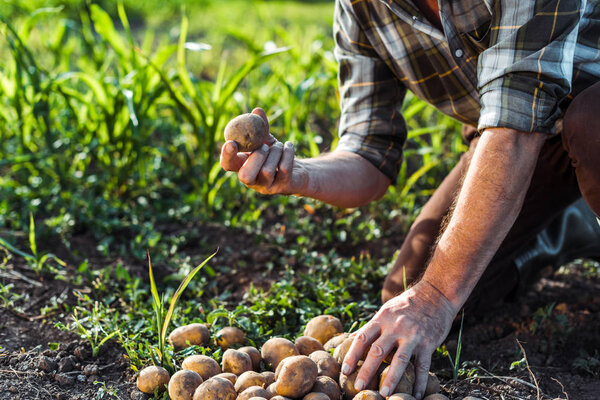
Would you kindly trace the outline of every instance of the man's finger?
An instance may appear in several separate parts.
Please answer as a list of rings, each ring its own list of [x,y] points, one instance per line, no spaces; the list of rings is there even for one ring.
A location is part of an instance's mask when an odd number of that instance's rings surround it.
[[[262,108],[258,107],[258,108],[253,109],[252,113],[258,115],[262,118],[265,123],[267,128],[267,132],[269,132],[269,122],[265,112]]]
[[[291,175],[294,163],[294,159],[295,155],[294,148],[292,142],[286,141],[283,147],[283,152],[278,168],[277,181],[283,183],[289,181],[289,178]]]
[[[221,147],[220,163],[222,168],[227,171],[233,171],[237,172],[248,159],[248,155],[243,153],[238,153],[237,144],[233,141],[228,141]]]
[[[281,159],[283,151],[283,146],[280,142],[276,142],[271,148],[269,152],[268,156],[261,169],[259,175],[258,183],[267,187],[270,187],[273,183],[276,177],[277,169]]]
[[[430,366],[431,364],[431,354],[421,352],[416,354],[415,361],[415,375],[416,375],[414,388],[413,392],[414,396],[417,400],[422,400],[427,384]]]
[[[404,341],[399,346],[394,355],[385,379],[382,383],[380,390],[381,395],[385,397],[391,395],[401,379],[410,360],[414,348],[413,341]]]
[[[267,158],[267,154],[269,153],[269,149],[267,145],[263,144],[260,148],[256,150],[249,156],[247,160],[244,164],[239,170],[238,175],[239,180],[243,183],[248,186],[255,184],[259,173],[264,163]]]
[[[368,382],[375,376],[377,371],[383,360],[392,349],[395,343],[393,339],[389,336],[381,336],[371,345],[366,359],[361,367],[354,384],[355,388],[359,391],[365,389]]]
[[[369,323],[355,333],[352,343],[343,361],[342,372],[346,375],[352,373],[361,357],[367,348],[380,336],[381,332],[379,324]]]

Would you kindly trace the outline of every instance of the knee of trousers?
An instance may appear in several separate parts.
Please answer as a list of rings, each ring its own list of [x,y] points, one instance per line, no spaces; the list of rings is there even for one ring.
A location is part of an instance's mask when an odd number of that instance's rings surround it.
[[[596,83],[579,94],[572,102],[566,112],[563,121],[563,145],[568,152],[572,164],[575,169],[582,194],[590,206],[598,213],[596,208],[600,207],[600,83]]]
[[[598,166],[598,156],[600,153],[600,82],[583,91],[572,101],[565,114],[563,121],[563,143],[569,154],[575,167],[577,167],[582,163],[584,164],[593,163]]]

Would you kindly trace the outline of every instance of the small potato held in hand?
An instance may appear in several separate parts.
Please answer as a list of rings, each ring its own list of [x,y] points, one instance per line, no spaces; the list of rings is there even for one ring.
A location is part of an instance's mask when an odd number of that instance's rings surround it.
[[[258,115],[251,113],[247,113],[239,116],[230,121],[225,128],[224,136],[226,141],[233,140],[238,144],[238,150],[241,152],[251,152],[259,148],[264,143],[268,136],[268,129],[263,119]]]

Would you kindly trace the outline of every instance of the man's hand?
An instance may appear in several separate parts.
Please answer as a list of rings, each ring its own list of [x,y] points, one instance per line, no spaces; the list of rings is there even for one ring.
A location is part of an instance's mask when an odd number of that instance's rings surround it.
[[[392,394],[402,376],[411,356],[415,356],[415,367],[416,379],[413,393],[417,399],[421,399],[427,383],[432,354],[445,338],[450,330],[452,322],[457,312],[441,292],[424,280],[413,287],[384,304],[372,320],[355,333],[353,343],[344,360],[341,372],[348,374],[353,371],[365,350],[370,349],[355,382],[356,390],[362,390],[375,374],[379,366],[389,353],[394,352],[389,373],[380,388],[381,395],[386,397]]]
[[[277,141],[271,134],[261,148],[251,153],[244,153],[238,152],[237,144],[233,141],[227,141],[222,145],[220,163],[224,170],[237,172],[240,181],[246,186],[263,194],[300,194],[307,185],[308,178],[306,169],[295,159],[294,145],[290,142],[282,143]],[[265,112],[260,108],[256,108],[251,112],[262,117],[268,128],[269,124]]]

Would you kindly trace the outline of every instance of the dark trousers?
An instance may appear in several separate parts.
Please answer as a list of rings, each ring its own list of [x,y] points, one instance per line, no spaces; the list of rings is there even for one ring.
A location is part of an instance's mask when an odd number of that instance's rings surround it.
[[[593,211],[600,216],[600,82],[579,94],[571,103],[563,119],[563,133],[547,139],[542,149],[520,214],[466,304],[478,308],[504,298],[518,286],[519,275],[511,257],[526,243],[536,236],[554,217],[582,196]],[[441,228],[443,220],[448,213],[462,182],[462,177],[467,169],[478,140],[473,138],[473,132],[466,129],[462,133],[470,144],[470,150],[462,156],[459,162],[433,194],[411,227],[398,255],[394,267],[384,283],[382,297],[384,302],[403,291],[403,270],[408,283],[415,282],[424,271]]]

